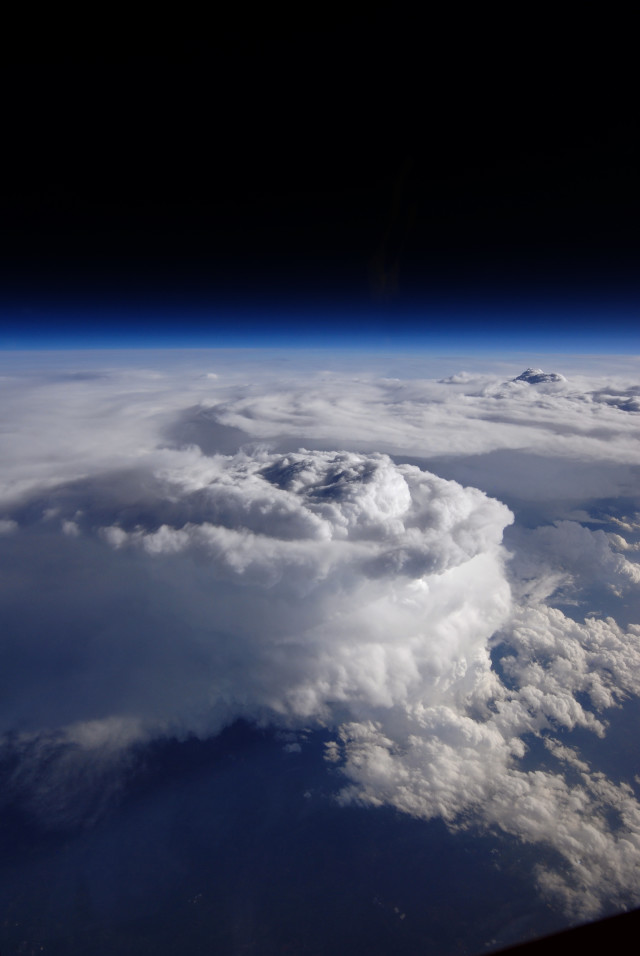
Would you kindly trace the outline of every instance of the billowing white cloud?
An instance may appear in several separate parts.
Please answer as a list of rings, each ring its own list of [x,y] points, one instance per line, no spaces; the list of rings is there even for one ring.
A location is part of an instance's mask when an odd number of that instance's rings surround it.
[[[568,912],[576,918],[592,917],[613,904],[636,905],[640,894],[640,806],[629,783],[615,784],[550,735],[544,738],[559,764],[556,770],[522,770],[518,761],[526,752],[523,735],[584,727],[604,736],[605,726],[598,715],[627,694],[640,692],[640,625],[623,632],[613,621],[588,620],[581,626],[558,611],[540,606],[518,609],[508,632],[510,655],[501,661],[512,689],[487,683],[486,711],[481,717],[463,709],[416,700],[412,708],[403,708],[402,717],[345,723],[327,756],[333,763],[343,760],[343,771],[352,782],[343,791],[342,799],[379,805],[385,802],[419,818],[443,817],[451,827],[484,829],[496,826],[526,842],[537,843],[560,855],[561,866],[551,860],[540,864],[536,877],[541,891],[556,899],[561,898]],[[578,703],[578,694],[587,694],[591,710]],[[566,769],[577,771],[577,780],[570,782]],[[610,824],[612,814],[620,820],[617,827]]]
[[[108,620],[99,624],[101,640],[62,641],[58,650],[48,647],[49,672],[70,671],[78,682],[77,713],[73,712],[74,691],[66,690],[62,711],[57,696],[42,704],[40,719],[48,730],[73,720],[125,717],[174,726],[179,732],[216,730],[230,717],[277,713],[292,720],[329,719],[332,704],[368,709],[410,699],[416,686],[436,699],[454,693],[461,698],[475,687],[476,671],[490,668],[486,640],[505,620],[511,605],[500,543],[503,529],[512,519],[507,507],[474,489],[464,488],[408,465],[396,466],[387,456],[303,451],[285,456],[259,451],[253,455],[213,456],[194,471],[192,451],[164,475],[166,501],[177,523],[158,522],[159,504],[147,515],[137,513],[134,527],[95,524],[106,505],[84,510],[70,536],[63,523],[66,558],[55,538],[55,560],[74,564],[90,554],[101,569],[106,602],[111,581],[121,589],[121,577],[111,578],[122,554],[138,576],[129,582],[145,602],[153,602],[156,588],[171,596],[173,612],[170,622],[119,611],[115,598]],[[67,580],[63,563],[55,595],[68,609],[78,604],[77,579]],[[32,547],[46,555],[49,536],[24,532],[25,561],[30,561]],[[23,640],[23,654],[30,656],[48,643],[35,622],[29,648]],[[100,683],[103,693],[86,700],[85,682]],[[0,714],[7,730],[16,718],[15,707]],[[172,669],[171,687],[166,687],[167,667]]]
[[[631,603],[640,583],[635,547],[640,425],[633,411],[636,391],[628,369],[610,382],[597,373],[519,376],[522,366],[486,373],[442,369],[438,378],[357,375],[350,369],[248,371],[241,361],[203,356],[198,363],[140,369],[115,363],[86,375],[74,371],[8,375],[0,460],[0,594],[5,620],[0,726],[6,747],[21,755],[9,789],[54,824],[92,815],[88,789],[110,799],[137,746],[155,735],[211,734],[240,716],[277,725],[294,735],[302,726],[326,726],[335,732],[327,755],[346,777],[342,799],[390,805],[419,817],[442,817],[451,828],[498,828],[541,849],[538,886],[577,917],[640,901],[639,808],[629,784],[608,779],[571,745],[572,730],[607,735],[607,710],[640,693],[640,629],[605,616],[569,617],[549,604],[556,596],[582,607],[598,589]],[[510,500],[545,506],[553,517],[526,525],[495,497],[503,489]],[[585,527],[594,498],[632,497],[621,517],[600,508],[601,531]],[[551,764],[532,769],[527,763],[531,740],[544,739]],[[304,744],[294,736],[285,743],[292,752]]]
[[[600,529],[593,531],[575,521],[560,520],[551,525],[546,525],[531,529],[515,529],[510,536],[509,546],[514,549],[515,589],[522,594],[529,594],[530,586],[536,589],[540,597],[542,582],[550,582],[551,586],[546,589],[545,598],[562,585],[565,598],[595,586],[606,588],[616,594],[620,594],[640,584],[640,566],[628,559],[615,548],[620,548],[619,536],[613,536]],[[634,546],[621,539],[623,550],[634,551]]]

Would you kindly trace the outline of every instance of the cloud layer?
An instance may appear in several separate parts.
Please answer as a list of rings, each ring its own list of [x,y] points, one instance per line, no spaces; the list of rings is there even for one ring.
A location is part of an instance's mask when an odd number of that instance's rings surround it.
[[[578,728],[600,738],[607,733],[607,710],[640,693],[640,630],[634,620],[639,582],[633,487],[640,462],[634,384],[588,376],[450,374],[428,380],[403,380],[329,372],[244,379],[238,367],[138,369],[117,365],[81,375],[76,368],[8,376],[0,473],[0,596],[5,621],[0,719],[5,754],[17,759],[9,792],[54,826],[97,813],[90,791],[109,801],[137,747],[155,735],[209,735],[241,716],[295,730],[320,725],[335,732],[326,756],[345,776],[342,800],[391,805],[421,818],[442,817],[451,828],[500,829],[541,849],[537,886],[577,918],[640,901],[640,812],[631,781],[610,780],[579,753],[569,735]],[[553,520],[528,524],[487,493],[503,486],[516,502],[543,504]],[[595,518],[594,499],[628,493],[624,515]],[[623,623],[590,613],[608,601],[624,603]],[[547,763],[532,764],[532,740],[543,741]],[[434,474],[427,461],[461,478],[466,484]]]

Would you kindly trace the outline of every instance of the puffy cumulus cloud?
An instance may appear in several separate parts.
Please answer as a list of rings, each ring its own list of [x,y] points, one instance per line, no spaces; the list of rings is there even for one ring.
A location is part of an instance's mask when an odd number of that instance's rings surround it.
[[[562,586],[564,598],[570,598],[590,591],[594,586],[605,587],[617,596],[640,584],[640,567],[620,553],[618,549],[633,551],[635,547],[619,536],[598,529],[593,531],[575,521],[560,520],[551,525],[544,525],[534,529],[516,528],[510,534],[509,547],[513,549],[512,571],[514,588],[520,596],[533,596],[548,597]]]
[[[640,674],[640,626],[624,632],[612,621],[588,620],[582,625],[568,619],[559,611],[540,606],[519,608],[508,631],[509,655],[501,659],[508,683],[486,684],[485,714],[417,699],[398,717],[344,723],[326,755],[331,762],[338,763],[351,782],[342,791],[343,802],[358,801],[374,805],[390,804],[402,811],[421,818],[442,817],[451,828],[499,828],[523,841],[546,847],[535,875],[540,889],[575,918],[591,918],[611,906],[637,905],[640,895],[640,806],[629,783],[614,784],[551,734],[580,725],[603,736],[602,711],[630,692],[638,694]],[[520,759],[527,753],[522,736],[544,734],[545,743],[558,762],[555,769],[523,770]],[[591,709],[579,703],[581,693],[587,696]]]
[[[599,711],[612,706],[627,695],[640,693],[640,625],[635,624],[623,631],[612,618],[601,619],[588,617],[581,623],[566,617],[560,610],[542,605],[521,610],[513,617],[509,632],[508,643],[514,653],[502,659],[502,666],[511,678],[530,695],[535,692],[545,695],[558,705],[557,713],[552,715],[554,722],[571,728],[577,723],[592,724],[593,716],[577,704],[576,695],[587,694],[595,711]],[[535,712],[545,720],[544,707],[539,706]]]

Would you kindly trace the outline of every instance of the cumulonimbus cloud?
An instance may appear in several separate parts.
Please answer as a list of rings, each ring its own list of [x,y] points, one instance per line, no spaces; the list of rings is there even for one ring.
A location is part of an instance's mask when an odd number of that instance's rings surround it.
[[[46,636],[33,625],[29,640],[47,647],[51,671],[63,680],[70,670],[80,681],[78,714],[72,714],[71,697],[64,695],[65,722],[119,716],[167,723],[185,731],[202,727],[215,731],[228,716],[255,716],[268,711],[295,719],[327,718],[333,703],[368,709],[411,699],[417,689],[438,699],[454,690],[461,698],[473,688],[476,668],[489,669],[487,639],[505,619],[511,606],[500,536],[512,517],[505,506],[478,491],[438,478],[411,465],[397,466],[386,456],[303,451],[285,456],[258,451],[253,454],[211,457],[195,488],[187,454],[184,464],[189,484],[175,471],[166,479],[165,494],[178,524],[159,523],[154,514],[140,515],[134,527],[94,522],[104,516],[104,503],[90,512],[87,501],[70,536],[66,517],[56,515],[64,540],[46,533],[52,519],[24,535],[25,563],[34,547],[42,554],[55,545],[57,562],[65,555],[70,565],[90,552],[106,580],[120,589],[121,577],[111,578],[120,554],[135,572],[142,599],[153,607],[154,589],[173,596],[172,624],[159,626],[154,614],[120,613],[116,597],[108,620],[91,626],[106,636],[59,643],[59,664]],[[60,568],[53,611],[59,615],[60,588],[66,608],[78,606],[77,580]],[[60,723],[60,706],[55,693],[40,718],[48,730]],[[83,682],[100,680],[102,690],[90,711],[82,689]],[[103,689],[120,668],[126,676],[112,679],[112,698]],[[179,694],[167,687],[167,666]]]
[[[335,381],[258,383],[255,387],[206,378],[180,399],[175,382],[113,371],[98,378],[15,386],[14,415],[23,393],[22,430],[7,430],[0,529],[0,593],[7,623],[0,723],[6,747],[21,755],[12,790],[54,822],[88,812],[81,799],[65,803],[64,793],[91,779],[103,794],[132,749],[153,735],[211,734],[240,716],[295,729],[320,724],[335,731],[328,755],[346,776],[341,799],[391,805],[420,817],[440,816],[451,826],[498,827],[520,839],[548,847],[561,865],[540,864],[538,885],[579,917],[640,899],[638,805],[628,785],[603,778],[561,736],[577,728],[605,735],[607,710],[640,689],[640,641],[637,629],[606,619],[573,620],[546,603],[559,586],[577,591],[599,578],[615,595],[638,587],[637,564],[606,533],[566,520],[536,528],[509,528],[514,516],[506,506],[483,492],[400,461],[401,455],[483,456],[495,482],[509,470],[512,454],[535,454],[542,475],[552,460],[580,458],[577,498],[611,453],[622,471],[638,464],[628,442],[636,425],[626,406],[601,400],[603,386],[576,389],[569,381],[534,382],[463,375],[436,382],[352,381],[334,401]],[[532,770],[525,765],[529,736],[544,739],[554,766]],[[309,450],[295,444],[303,432],[323,447]]]

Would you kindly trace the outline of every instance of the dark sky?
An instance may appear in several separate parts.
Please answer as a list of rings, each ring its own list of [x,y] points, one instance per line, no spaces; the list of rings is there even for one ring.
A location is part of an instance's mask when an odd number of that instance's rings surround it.
[[[62,311],[155,314],[220,308],[270,310],[294,307],[409,312],[427,302],[463,303],[552,301],[580,307],[585,300],[624,307],[637,299],[640,134],[632,105],[633,67],[630,26],[585,19],[563,31],[557,23],[463,21],[410,23],[386,11],[361,19],[351,16],[294,22],[265,13],[222,20],[212,28],[194,23],[156,23],[140,28],[118,21],[86,27],[84,45],[60,21],[15,33],[4,52],[4,142],[0,196],[2,214],[0,307],[7,321],[39,322]]]

